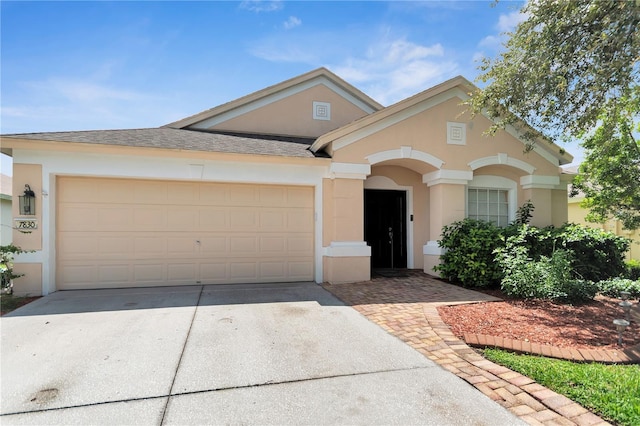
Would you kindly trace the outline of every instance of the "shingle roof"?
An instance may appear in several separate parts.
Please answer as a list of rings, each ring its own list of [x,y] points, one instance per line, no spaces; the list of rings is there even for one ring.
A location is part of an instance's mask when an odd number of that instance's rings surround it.
[[[310,158],[316,157],[308,148],[313,141],[277,136],[246,135],[204,132],[180,129],[166,128],[146,128],[142,129],[108,130],[53,132],[2,135],[3,138],[13,138],[65,142],[167,149],[173,149],[197,151],[265,155]]]

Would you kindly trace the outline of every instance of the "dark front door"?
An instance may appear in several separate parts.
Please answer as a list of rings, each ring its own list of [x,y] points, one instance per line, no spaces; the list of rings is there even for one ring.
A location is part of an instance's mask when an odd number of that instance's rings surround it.
[[[365,189],[364,194],[364,228],[365,240],[372,250],[371,263],[371,268],[406,268],[407,264],[406,219],[406,191]]]

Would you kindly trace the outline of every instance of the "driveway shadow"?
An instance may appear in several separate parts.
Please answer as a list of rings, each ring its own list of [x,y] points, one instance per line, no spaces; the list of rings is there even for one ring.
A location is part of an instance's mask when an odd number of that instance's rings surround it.
[[[214,305],[229,305],[297,302],[314,302],[323,306],[345,306],[342,302],[318,285],[311,282],[301,282],[299,283],[250,284],[205,285],[85,290],[64,290],[48,295],[3,316],[3,318],[42,315],[68,314],[94,312],[126,311],[144,309],[175,308]]]

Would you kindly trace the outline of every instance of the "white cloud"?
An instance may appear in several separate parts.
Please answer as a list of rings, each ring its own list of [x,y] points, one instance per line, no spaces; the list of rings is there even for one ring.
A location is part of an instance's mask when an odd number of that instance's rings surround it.
[[[284,27],[284,28],[288,30],[299,26],[302,24],[302,21],[298,18],[294,16],[290,16],[286,22],[285,20]]]
[[[527,19],[527,15],[522,13],[519,11],[515,11],[508,14],[500,14],[498,22],[496,27],[501,33],[508,32],[512,32],[516,27],[520,23]]]
[[[491,56],[500,50],[508,38],[508,33],[513,32],[519,23],[520,23],[527,19],[527,15],[519,11],[515,11],[507,14],[500,14],[497,22],[494,28],[498,31],[497,34],[492,34],[485,37],[479,41],[477,47],[480,49],[474,53],[473,58],[474,62],[476,62],[484,57]]]
[[[350,58],[343,63],[328,67],[346,80],[359,85],[362,90],[381,103],[387,105],[393,103],[417,93],[454,76],[458,70],[458,65],[454,61],[441,59],[445,54],[444,48],[439,44],[428,46],[419,45],[402,38],[394,40],[385,41],[369,46],[363,58]]]
[[[88,81],[68,79],[60,79],[54,78],[46,81],[27,83],[27,86],[31,86],[34,90],[47,92],[55,96],[61,96],[69,100],[74,102],[93,103],[108,100],[131,101],[140,99],[146,96],[132,91],[113,88],[109,86]]]
[[[283,7],[283,2],[279,0],[268,1],[254,0],[246,0],[241,2],[240,8],[248,10],[254,12],[258,13],[265,12],[272,12],[281,10]]]
[[[495,35],[490,35],[485,37],[478,43],[478,47],[490,49],[494,50],[499,48],[504,40],[500,37]]]

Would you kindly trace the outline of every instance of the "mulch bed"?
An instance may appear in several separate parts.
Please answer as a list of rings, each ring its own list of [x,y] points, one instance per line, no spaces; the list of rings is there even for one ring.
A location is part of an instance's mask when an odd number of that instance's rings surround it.
[[[462,338],[465,332],[496,336],[546,345],[568,348],[585,349],[619,349],[617,332],[613,323],[613,319],[624,318],[624,312],[619,305],[620,300],[601,296],[597,296],[595,300],[581,305],[566,305],[543,300],[516,300],[507,298],[499,291],[488,290],[487,293],[503,298],[505,301],[438,307],[442,319],[457,337]],[[632,318],[630,325],[623,334],[623,347],[629,347],[640,343],[640,325],[637,318]],[[634,310],[638,310],[638,302],[634,300]]]

